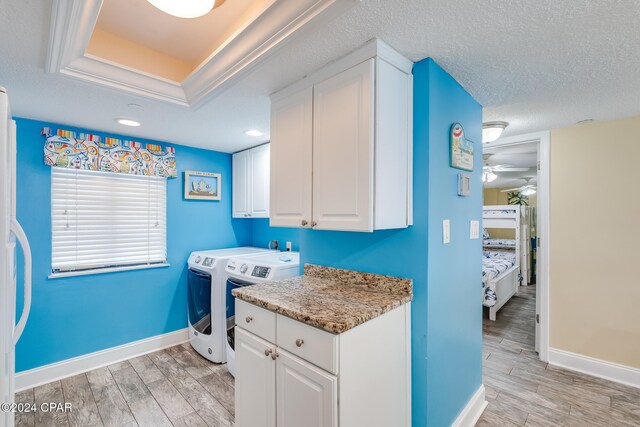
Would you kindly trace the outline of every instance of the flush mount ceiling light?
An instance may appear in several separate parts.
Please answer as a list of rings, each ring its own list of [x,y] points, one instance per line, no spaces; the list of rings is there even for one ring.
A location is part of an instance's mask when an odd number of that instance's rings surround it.
[[[508,126],[508,122],[498,121],[490,122],[483,123],[482,138],[483,144],[487,144],[496,140],[500,137],[505,128]]]
[[[141,125],[141,123],[137,121],[129,119],[119,118],[114,120],[116,121],[116,122],[122,125],[134,127],[137,127]]]
[[[209,13],[213,9],[221,5],[225,0],[146,0],[152,5],[163,12],[176,17],[183,18],[195,18],[203,16]]]
[[[520,193],[524,196],[530,196],[536,193],[536,189],[532,187],[530,187],[525,189]]]
[[[263,133],[257,130],[249,130],[245,132],[246,135],[254,137],[262,136],[263,134]]]

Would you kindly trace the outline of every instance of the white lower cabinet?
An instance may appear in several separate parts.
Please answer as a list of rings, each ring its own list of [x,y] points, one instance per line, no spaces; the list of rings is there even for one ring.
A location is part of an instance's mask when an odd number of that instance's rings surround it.
[[[275,325],[271,322],[262,329],[253,329],[253,333],[246,330],[244,321],[236,325],[236,357],[235,407],[236,427],[389,427],[407,427],[411,426],[410,331],[410,302],[340,334],[336,335],[272,312],[276,318]],[[249,312],[257,306],[236,299],[236,312]],[[274,343],[254,333],[276,336]]]
[[[337,427],[337,377],[326,372],[278,348],[276,372],[276,388],[277,426],[282,427]]]
[[[235,328],[235,362],[237,367],[235,376],[236,398],[235,406],[236,420],[236,426],[253,426],[276,427],[276,364],[271,356],[275,351],[275,346],[240,328]],[[242,394],[238,394],[239,389]]]

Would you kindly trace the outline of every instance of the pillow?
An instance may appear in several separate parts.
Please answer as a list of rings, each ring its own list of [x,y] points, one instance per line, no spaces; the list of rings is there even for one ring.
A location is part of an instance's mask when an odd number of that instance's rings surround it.
[[[483,228],[483,239],[489,239],[490,237],[488,230],[485,228]]]

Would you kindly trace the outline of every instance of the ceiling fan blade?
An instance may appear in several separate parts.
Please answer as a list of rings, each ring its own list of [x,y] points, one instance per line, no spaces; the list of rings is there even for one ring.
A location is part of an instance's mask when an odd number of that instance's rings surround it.
[[[525,172],[530,170],[530,168],[528,168],[506,167],[497,166],[492,169],[497,172]]]
[[[512,191],[521,190],[522,187],[516,187],[518,188],[504,189],[500,191],[502,192],[508,192]]]

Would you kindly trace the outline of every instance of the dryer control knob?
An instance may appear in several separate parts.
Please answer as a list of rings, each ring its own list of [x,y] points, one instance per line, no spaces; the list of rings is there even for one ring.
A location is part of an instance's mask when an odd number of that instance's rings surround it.
[[[248,269],[248,265],[247,264],[243,264],[240,268],[240,272],[244,274],[245,273],[246,273]]]

